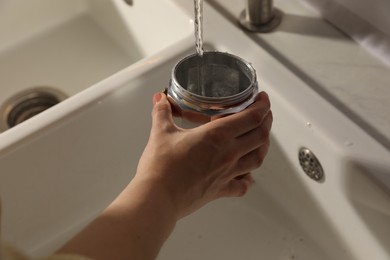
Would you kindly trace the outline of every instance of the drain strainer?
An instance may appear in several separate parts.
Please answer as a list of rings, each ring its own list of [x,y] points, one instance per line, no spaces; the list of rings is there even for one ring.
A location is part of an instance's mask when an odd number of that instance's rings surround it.
[[[312,179],[319,182],[324,180],[324,172],[322,167],[319,161],[312,151],[309,149],[304,147],[299,150],[299,156],[298,154],[300,164],[304,172]]]
[[[38,87],[23,91],[13,96],[6,101],[3,105],[0,110],[1,116],[0,127],[0,131],[4,131],[32,117],[57,104],[63,100],[67,97],[64,93],[56,89],[48,87]]]

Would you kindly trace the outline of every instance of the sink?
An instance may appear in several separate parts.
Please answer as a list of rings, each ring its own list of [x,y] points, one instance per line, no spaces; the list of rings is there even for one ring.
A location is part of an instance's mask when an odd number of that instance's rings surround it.
[[[179,41],[190,34],[192,26],[188,17],[178,8],[169,1],[154,1],[150,0],[134,1],[132,5],[127,4],[122,0],[84,0],[76,1],[58,0],[54,1],[48,0],[27,1],[19,0],[5,0],[0,4],[0,107],[5,105],[9,99],[22,92],[31,89],[46,87],[59,91],[66,97],[72,96],[115,73],[142,59],[158,52]]]
[[[260,88],[268,92],[271,99],[274,118],[270,152],[262,168],[253,172],[256,182],[246,197],[235,199],[223,199],[213,202],[194,214],[180,221],[159,255],[158,260],[201,259],[334,259],[357,260],[373,259],[384,260],[390,258],[389,241],[390,200],[389,189],[384,183],[390,178],[389,152],[380,144],[249,37],[229,22],[205,2],[205,22],[207,16],[206,48],[233,53],[251,62],[258,74]],[[51,253],[101,212],[114,197],[124,188],[135,172],[138,160],[147,141],[151,124],[152,94],[167,86],[172,68],[177,61],[194,50],[193,35],[188,35],[164,49],[149,56],[82,91],[48,110],[0,135],[0,188],[2,196],[4,238],[36,257]],[[302,171],[298,158],[298,150],[304,146],[312,151],[321,163],[325,176],[321,183],[313,180]],[[192,11],[192,2],[177,1],[165,1],[187,15],[187,23]]]

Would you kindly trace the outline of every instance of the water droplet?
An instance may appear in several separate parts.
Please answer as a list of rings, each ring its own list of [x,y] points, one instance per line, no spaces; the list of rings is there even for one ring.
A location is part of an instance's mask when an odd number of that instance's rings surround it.
[[[345,140],[343,144],[345,145],[343,146],[350,147],[354,145],[354,143],[349,140]]]
[[[312,124],[309,122],[307,122],[306,125],[309,129],[310,128],[312,127]]]

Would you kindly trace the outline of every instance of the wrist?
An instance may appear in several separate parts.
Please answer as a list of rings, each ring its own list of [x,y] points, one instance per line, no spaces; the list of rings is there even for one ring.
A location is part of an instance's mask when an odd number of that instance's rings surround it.
[[[107,209],[108,210],[116,210],[121,212],[124,216],[129,215],[132,217],[133,212],[145,212],[145,216],[149,214],[159,216],[160,220],[168,225],[173,227],[178,219],[177,216],[177,206],[168,190],[163,185],[159,185],[156,181],[135,177]]]

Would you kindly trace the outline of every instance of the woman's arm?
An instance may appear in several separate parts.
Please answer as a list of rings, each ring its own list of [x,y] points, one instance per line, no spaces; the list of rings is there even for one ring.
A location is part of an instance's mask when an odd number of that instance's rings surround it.
[[[102,214],[58,252],[62,253],[74,253],[97,259],[135,259],[140,260],[155,259],[161,247],[172,231],[177,220],[195,211],[207,203],[220,197],[239,196],[244,195],[253,181],[249,172],[260,166],[268,150],[269,144],[269,134],[272,123],[272,116],[268,97],[264,92],[259,94],[254,104],[242,112],[215,120],[199,127],[192,129],[183,129],[176,126],[173,121],[171,107],[165,95],[161,93],[156,94],[153,100],[154,106],[152,114],[153,122],[149,141],[139,162],[136,175],[130,183],[124,190]]]
[[[164,197],[164,192],[159,191],[145,183],[133,181],[126,188],[104,212],[66,245],[60,249],[58,253],[69,253],[86,256],[95,259],[143,259],[155,259],[162,245],[172,231],[176,222],[175,212],[168,197]]]

